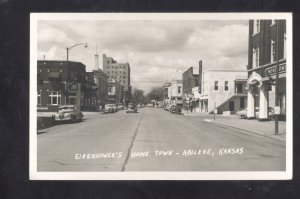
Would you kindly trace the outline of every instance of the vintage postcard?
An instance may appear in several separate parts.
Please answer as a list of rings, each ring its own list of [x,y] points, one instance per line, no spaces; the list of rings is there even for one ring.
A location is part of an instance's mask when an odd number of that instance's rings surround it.
[[[293,135],[292,98],[292,78],[293,74],[292,51],[292,13],[124,13],[31,13],[30,20],[30,180],[251,180],[292,179],[292,140]]]

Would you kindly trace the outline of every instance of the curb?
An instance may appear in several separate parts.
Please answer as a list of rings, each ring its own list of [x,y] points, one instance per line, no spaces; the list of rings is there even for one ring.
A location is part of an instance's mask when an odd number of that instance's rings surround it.
[[[236,127],[222,123],[218,122],[208,119],[205,119],[202,121],[210,123],[214,123],[216,124],[225,126],[239,130],[250,133],[260,136],[265,137],[279,141],[287,142],[285,141],[287,140],[284,140],[276,138],[263,134],[258,133],[253,131],[246,130],[241,128]]]

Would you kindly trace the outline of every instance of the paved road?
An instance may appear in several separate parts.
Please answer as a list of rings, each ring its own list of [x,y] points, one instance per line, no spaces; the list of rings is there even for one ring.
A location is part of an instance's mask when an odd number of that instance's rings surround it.
[[[38,135],[38,171],[281,171],[285,170],[285,142],[272,139],[244,132],[240,132],[229,127],[220,126],[213,123],[208,123],[196,117],[188,117],[180,115],[175,115],[158,108],[139,108],[139,113],[126,114],[124,110],[113,114],[92,113],[85,115],[85,120],[79,123],[58,125],[44,130],[45,132]]]

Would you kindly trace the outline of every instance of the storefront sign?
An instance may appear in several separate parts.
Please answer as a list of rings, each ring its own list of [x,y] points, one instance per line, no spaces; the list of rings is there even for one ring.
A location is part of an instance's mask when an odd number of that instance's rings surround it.
[[[276,66],[272,66],[274,67],[266,68],[265,70],[265,74],[268,75],[268,74],[271,75],[275,75],[276,73]],[[281,64],[283,65],[279,65],[279,73],[287,72],[286,71],[286,64]]]

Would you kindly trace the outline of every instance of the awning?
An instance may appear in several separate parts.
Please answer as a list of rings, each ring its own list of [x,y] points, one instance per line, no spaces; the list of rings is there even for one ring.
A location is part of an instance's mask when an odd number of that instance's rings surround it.
[[[60,77],[60,73],[58,72],[49,72],[49,76],[47,77],[52,78],[59,78]]]

